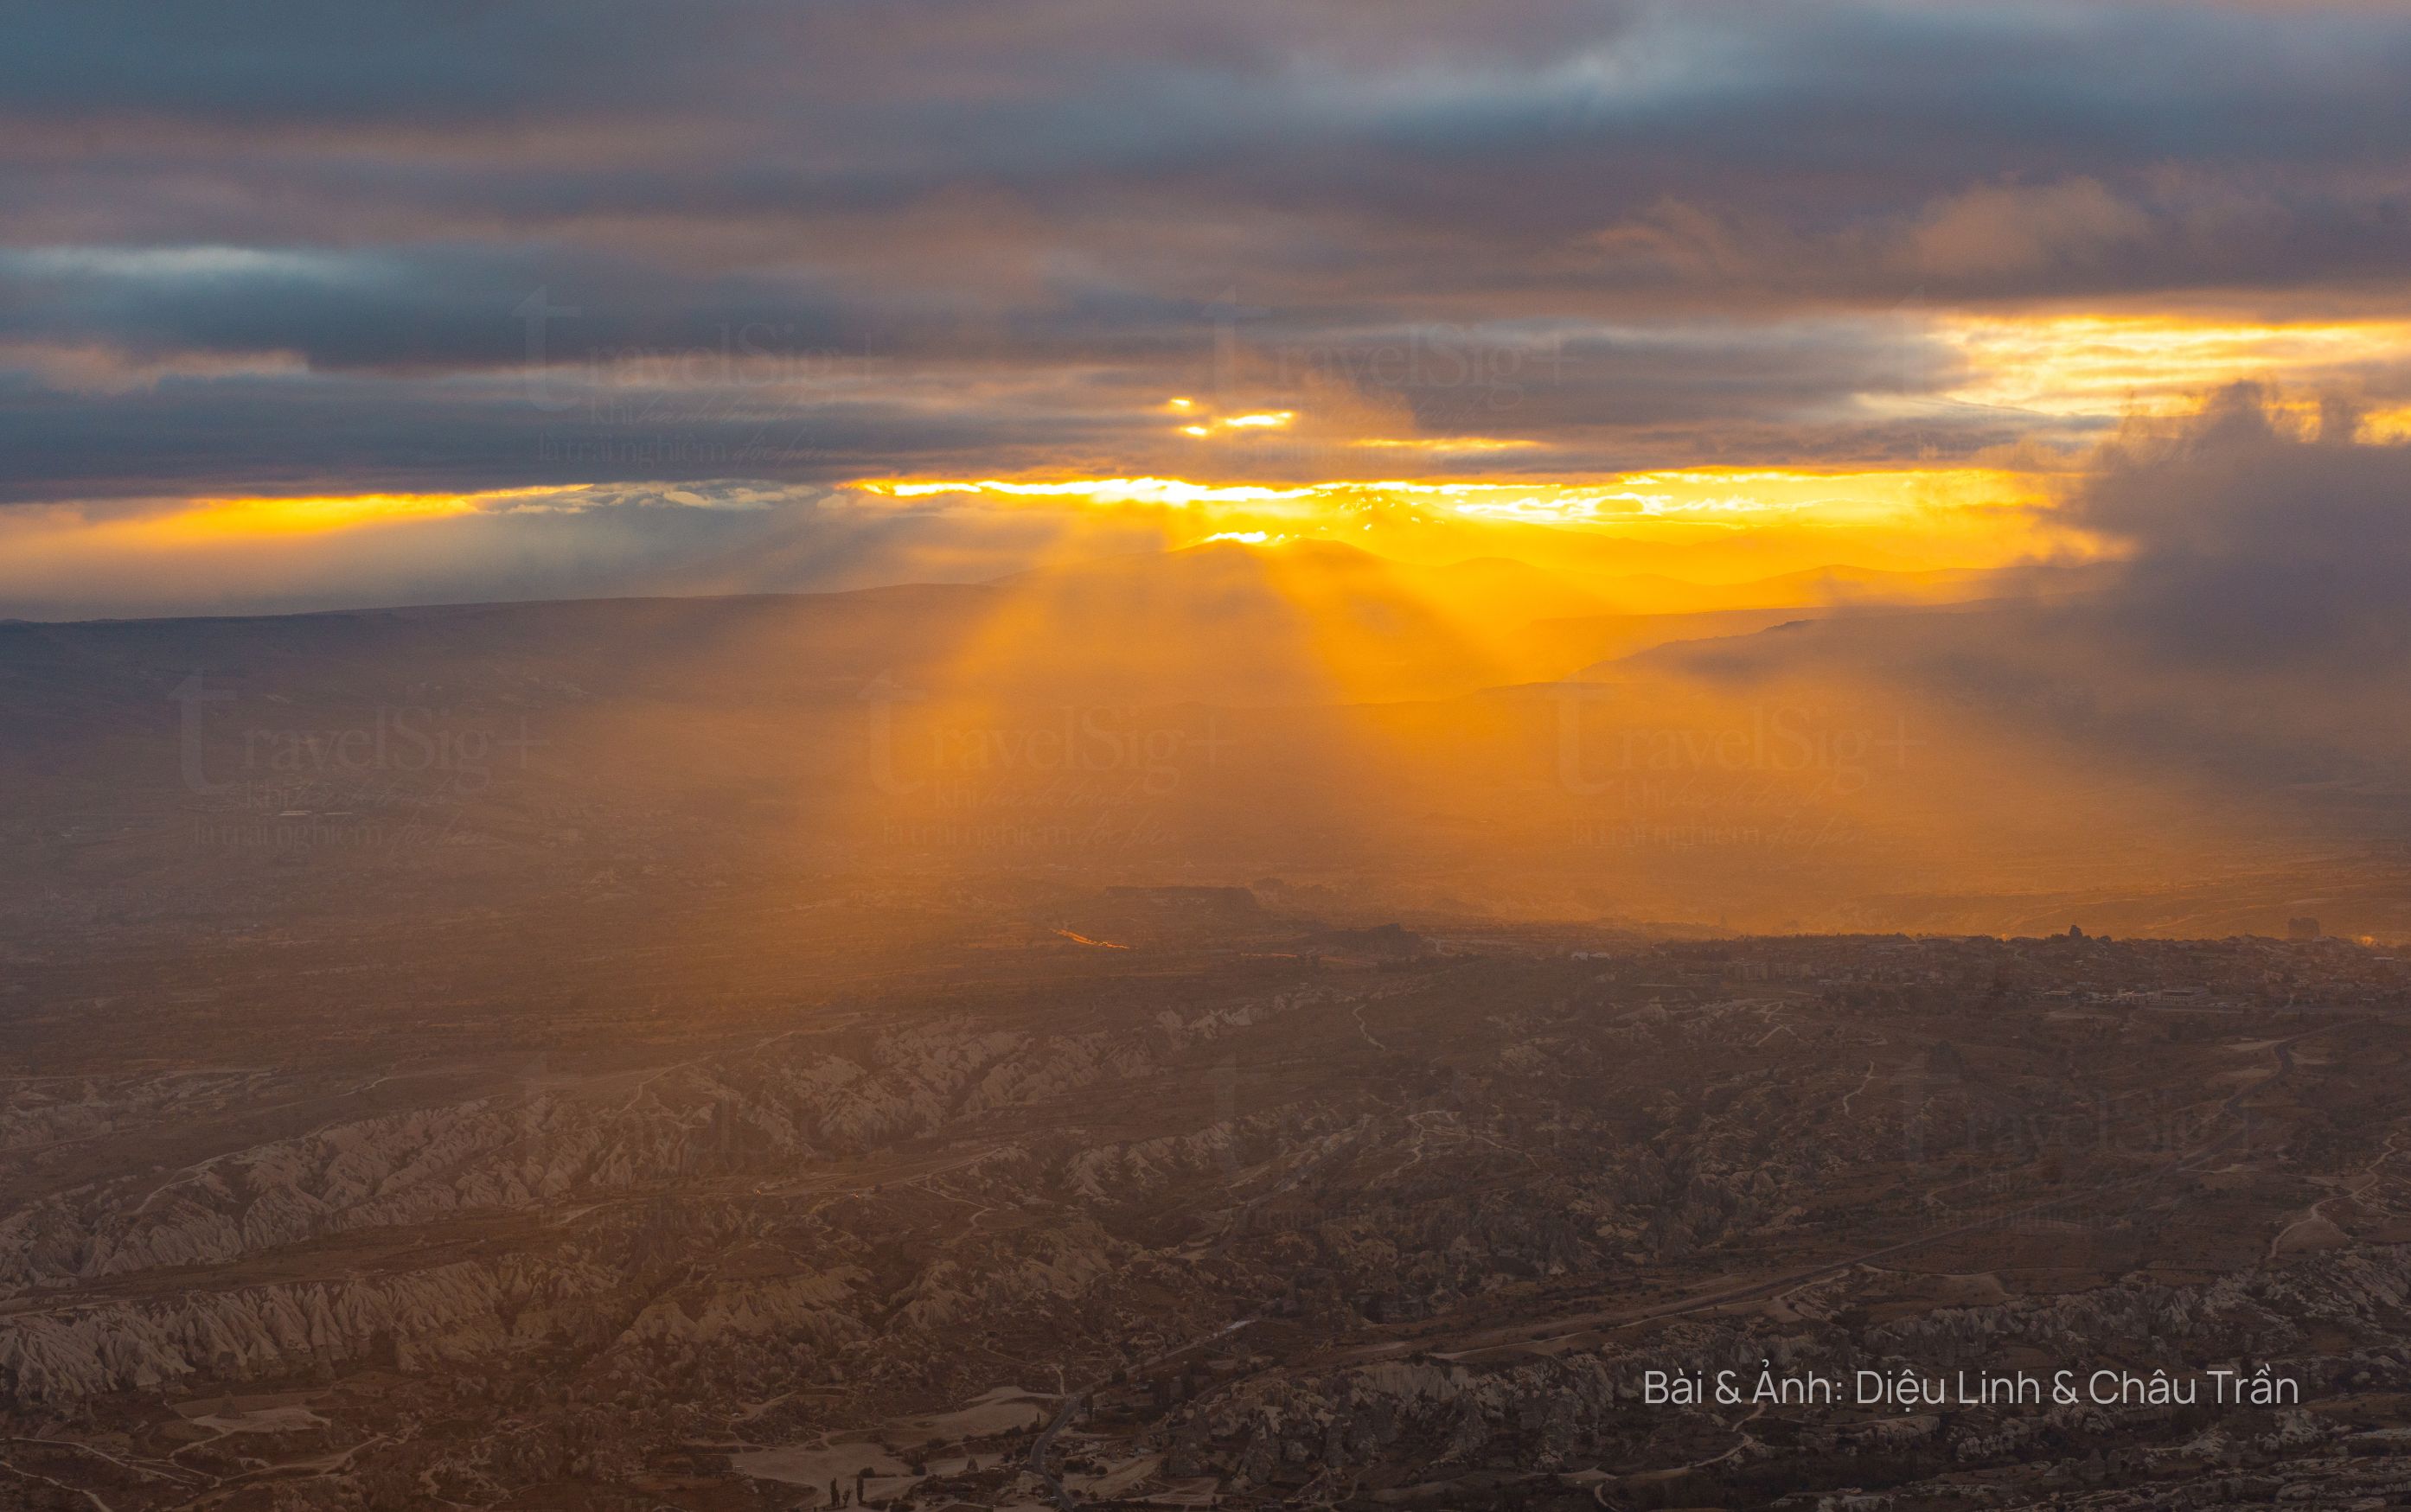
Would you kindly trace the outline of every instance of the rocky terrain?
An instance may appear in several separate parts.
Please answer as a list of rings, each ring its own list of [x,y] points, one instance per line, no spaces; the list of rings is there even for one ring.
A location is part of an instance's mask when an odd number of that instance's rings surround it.
[[[9,1205],[0,1224],[0,1373],[9,1505],[110,1508],[731,1507],[1027,1505],[1836,1506],[2393,1505],[2411,1483],[2411,1191],[2398,1159],[2406,972],[2363,946],[1874,938],[1672,943],[1561,931],[1335,930],[1186,894],[1219,923],[1023,947],[1013,976],[785,1005],[626,1038],[509,1052],[397,1032],[375,1063],[323,1044],[250,1059],[94,1057],[20,1038],[0,1110]],[[1858,1383],[2069,1370],[2197,1382],[2194,1401],[1857,1402]],[[2209,1403],[2209,1371],[2293,1383],[2282,1403]],[[1724,1372],[1741,1400],[1665,1403],[1649,1382]],[[1841,1382],[1838,1402],[1751,1401],[1760,1376]]]

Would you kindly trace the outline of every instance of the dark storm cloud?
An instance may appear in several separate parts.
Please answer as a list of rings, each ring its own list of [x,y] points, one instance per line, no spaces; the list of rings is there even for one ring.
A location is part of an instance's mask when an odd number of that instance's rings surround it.
[[[1070,0],[1026,3],[506,3],[175,6],[112,1],[31,7],[0,61],[0,351],[6,482],[15,498],[358,473],[488,487],[525,480],[544,424],[503,376],[531,361],[592,371],[650,363],[654,376],[601,383],[727,443],[771,424],[792,438],[762,474],[785,478],[869,462],[929,470],[971,453],[1120,471],[1165,459],[1155,400],[1220,379],[1254,386],[1233,402],[1284,401],[1278,374],[1300,352],[1332,352],[1339,387],[1424,430],[1531,437],[1569,467],[1760,449],[1769,458],[1965,453],[2023,438],[2031,419],[1932,404],[1910,422],[1863,401],[1939,395],[1952,363],[1895,310],[2106,298],[2293,309],[2393,307],[2407,268],[2411,19],[2372,7],[1542,3],[1489,7],[1256,0],[1163,8]],[[1427,327],[1459,331],[1486,359],[1559,340],[1548,372],[1524,355],[1507,379],[1364,378],[1352,360]],[[843,354],[888,365],[842,394],[788,392],[775,415],[760,372]],[[551,465],[601,479],[658,464],[607,445],[553,454]],[[710,400],[712,356],[741,346],[753,367]]]
[[[2360,440],[2350,407],[2331,402],[2318,417],[2247,385],[2215,395],[2194,417],[2142,424],[2102,446],[2054,509],[2065,523],[2103,534],[2126,556],[2081,573],[2037,572],[2034,593],[1941,615],[1848,614],[1803,630],[1669,647],[1658,662],[1725,687],[1870,689],[1913,724],[2012,742],[2031,767],[2189,784],[2245,820],[2313,819],[2331,841],[2354,848],[2411,838],[2411,706],[2398,694],[2411,649],[2411,445]]]
[[[1917,663],[1970,673],[2014,666],[2031,679],[2074,687],[2102,676],[2129,682],[2128,691],[2215,689],[2230,694],[2253,682],[2306,690],[2338,720],[2359,704],[2401,705],[2384,693],[2411,656],[2411,443],[2369,440],[2352,405],[2333,399],[2318,406],[2247,383],[2208,396],[2198,413],[2181,418],[2131,421],[2124,433],[2100,444],[2046,511],[2057,524],[2097,536],[2111,551],[2083,573],[2091,588],[2068,593],[2064,574],[2045,569],[2038,580],[2053,590],[2032,598],[2007,597],[1964,632],[1921,625],[1906,640],[1879,622],[1862,628],[1864,647]]]
[[[388,250],[253,252],[231,248],[0,252],[0,341],[66,343],[96,338],[129,353],[294,354],[319,371],[360,369],[456,371],[520,366],[535,359],[696,350],[739,331],[795,349],[860,347],[869,333],[835,302],[798,282],[758,277],[681,278],[608,255],[519,248],[419,247]]]
[[[138,0],[94,0],[74,5],[27,7],[11,20],[15,44],[0,61],[0,91],[24,114],[125,112],[232,121],[509,119],[564,107],[605,108],[617,96],[687,65],[708,65],[730,24],[769,27],[782,7],[766,5],[669,7],[592,0],[568,6],[446,0],[403,4],[379,0],[332,8],[300,0],[231,0],[203,8]]]
[[[0,502],[256,493],[429,492],[720,476],[812,482],[908,472],[924,465],[985,472],[1001,456],[1056,454],[1107,439],[1103,426],[1075,413],[1030,413],[1029,403],[1001,393],[986,410],[969,398],[933,414],[900,399],[758,394],[739,385],[701,391],[586,384],[573,368],[539,379],[437,384],[274,374],[199,381],[175,379],[99,399],[0,384]]]
[[[824,5],[66,7],[0,65],[0,94],[25,131],[8,155],[35,225],[106,184],[181,193],[185,212],[265,213],[294,234],[339,235],[358,186],[391,221],[446,235],[486,215],[519,231],[610,216],[730,220],[890,213],[938,196],[988,188],[1041,211],[1078,246],[1136,192],[1213,221],[1304,215],[1456,237],[1562,240],[1642,218],[1665,199],[1775,221],[1799,241],[1910,222],[1930,202],[1987,184],[2095,178],[2171,213],[2182,196],[2146,182],[2189,166],[2290,194],[2300,213],[2334,196],[2341,219],[2398,179],[2411,120],[2398,83],[2411,59],[2411,24],[2370,11],[2272,14],[2214,7],[1748,5],[1693,0],[1681,6],[1486,7],[1478,26],[1421,7],[1231,4],[1164,10],[1078,3],[858,7]],[[143,225],[152,207],[121,195],[120,213]],[[2377,186],[2340,182],[2352,170],[2375,171]]]
[[[2333,404],[2309,435],[2273,416],[2262,391],[2245,385],[2220,395],[2198,420],[2172,436],[2127,441],[2110,448],[2068,511],[2075,522],[2120,540],[2135,553],[2120,590],[2102,613],[2104,627],[2130,637],[2159,657],[2218,667],[2267,669],[2349,681],[2402,665],[2411,647],[2411,445],[2355,443],[2349,408]]]
[[[2272,408],[2273,396],[2245,385],[2216,397],[2198,418],[2170,431],[2126,438],[2107,447],[2066,508],[2073,521],[2119,540],[2133,555],[2116,584],[2095,600],[2023,610],[1992,647],[1964,646],[1942,671],[1960,686],[2014,691],[2001,711],[2035,720],[2103,762],[2203,778],[2224,785],[2255,814],[2304,811],[2333,826],[2334,839],[2356,849],[2411,836],[2411,805],[2402,778],[2411,756],[2411,710],[2397,692],[2411,652],[2411,446],[2357,441],[2350,408],[2333,402],[2315,424]]]
[[[2012,416],[1939,402],[1877,414],[1849,395],[1919,394],[1955,376],[1959,356],[1887,317],[1805,322],[1775,333],[1733,323],[1683,328],[1442,325],[1285,327],[1268,320],[1235,321],[1232,372],[1221,373],[1209,330],[1113,335],[1101,318],[1076,350],[1059,330],[1017,345],[984,337],[988,355],[849,349],[762,324],[653,329],[661,342],[603,340],[560,287],[547,286],[543,363],[444,374],[426,364],[440,336],[456,355],[524,339],[522,319],[498,321],[504,333],[424,323],[405,349],[342,348],[321,328],[314,367],[199,374],[58,356],[40,375],[0,380],[0,502],[273,491],[436,491],[719,476],[823,483],[900,473],[986,476],[1041,471],[1304,480],[1396,473],[1398,459],[1359,444],[1365,438],[1529,442],[1524,450],[1419,451],[1411,471],[1428,476],[1575,476],[1707,461],[1918,459],[1944,434],[1963,443],[2013,444],[2035,429]],[[1176,389],[1212,399],[1226,381],[1235,400],[1264,395],[1308,411],[1296,429],[1205,445],[1180,434],[1162,400]]]

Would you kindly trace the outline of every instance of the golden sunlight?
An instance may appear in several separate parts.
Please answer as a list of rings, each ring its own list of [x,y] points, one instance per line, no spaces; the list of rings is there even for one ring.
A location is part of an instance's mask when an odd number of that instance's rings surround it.
[[[1954,401],[2060,416],[2180,414],[2198,407],[2202,391],[2241,381],[2268,380],[2304,389],[2351,382],[2359,371],[2411,355],[2411,322],[2383,320],[2288,324],[2218,323],[2169,317],[2075,314],[2027,318],[1958,317],[1940,326],[1942,338],[1959,349],[1972,377],[1944,395]]]
[[[1339,516],[1369,508],[1407,505],[1468,516],[1562,525],[1616,525],[1658,518],[1743,521],[1805,515],[1828,523],[1908,522],[1942,511],[2030,505],[2040,495],[2031,476],[2005,470],[1976,468],[1828,471],[1772,468],[1709,468],[1615,474],[1595,482],[1537,481],[1337,480],[1284,487],[1148,477],[1103,477],[1027,481],[989,479],[871,479],[853,486],[868,493],[904,500],[952,495],[997,500],[1036,500],[1106,507],[1127,505],[1254,505],[1287,517]]]
[[[1176,427],[1178,433],[1194,438],[1202,438],[1233,431],[1254,431],[1286,429],[1297,420],[1296,411],[1283,410],[1237,414]],[[1168,407],[1185,414],[1194,410],[1193,401],[1186,399],[1168,400]]]
[[[1104,506],[1137,504],[1181,506],[1202,503],[1261,503],[1307,498],[1312,491],[1311,487],[1279,488],[1248,485],[1217,486],[1173,479],[1137,477],[1080,479],[1042,482],[990,480],[862,480],[853,486],[868,493],[900,499],[957,495],[1010,500],[1054,501]]]
[[[368,526],[445,517],[477,512],[495,501],[560,491],[556,489],[517,489],[467,494],[373,494],[285,498],[257,497],[196,501],[190,507],[165,516],[126,522],[126,528],[164,542],[319,533]]]

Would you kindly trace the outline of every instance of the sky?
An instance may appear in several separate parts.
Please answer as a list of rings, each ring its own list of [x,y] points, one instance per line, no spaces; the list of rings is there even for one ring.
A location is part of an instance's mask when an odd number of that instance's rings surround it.
[[[0,65],[0,614],[39,618],[978,579],[1051,558],[1320,535],[1425,563],[1510,553],[1574,572],[1650,571],[1726,582],[1833,561],[1910,570],[2147,551],[2136,609],[2210,549],[2242,561],[2253,539],[2175,528],[2136,459],[2246,445],[2312,468],[2314,491],[2392,477],[2411,420],[2411,16],[2381,4],[1314,3],[92,3],[31,7]]]

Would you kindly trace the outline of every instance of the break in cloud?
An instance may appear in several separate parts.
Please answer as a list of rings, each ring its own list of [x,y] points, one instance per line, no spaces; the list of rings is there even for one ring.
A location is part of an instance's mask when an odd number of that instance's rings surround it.
[[[0,510],[256,493],[485,490],[738,479],[812,489],[867,476],[1581,477],[1662,466],[1902,466],[2092,445],[2138,386],[2096,342],[1970,342],[1969,330],[2093,312],[2165,324],[2387,323],[2404,310],[2411,17],[2367,5],[1536,3],[1480,7],[1239,0],[1167,8],[1059,0],[961,5],[496,3],[184,6],[98,0],[18,19],[0,77]],[[2350,391],[2377,412],[2411,404],[2411,373],[2391,336],[2345,332],[2285,361],[2287,381]],[[1179,394],[1215,414],[1294,413],[1282,433],[1183,433],[1163,404]],[[2044,402],[2067,361],[2092,361],[2084,405]],[[2244,342],[2192,381],[2248,376],[2269,355]]]

